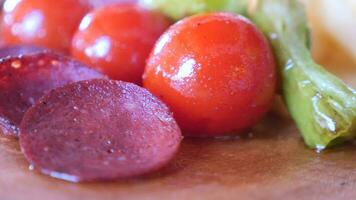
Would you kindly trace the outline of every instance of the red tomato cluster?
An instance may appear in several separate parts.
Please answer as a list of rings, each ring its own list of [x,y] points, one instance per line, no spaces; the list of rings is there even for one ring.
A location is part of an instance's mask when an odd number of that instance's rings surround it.
[[[33,44],[52,48],[63,52],[67,51],[71,45],[71,39],[84,15],[90,10],[89,4],[76,0],[57,0],[53,1],[43,0],[8,0],[4,2],[3,9],[3,13],[1,21],[1,38],[6,45],[25,44]]]
[[[169,106],[185,135],[194,136],[214,136],[241,132],[252,126],[262,118],[269,109],[274,95],[276,84],[275,63],[271,49],[262,33],[248,20],[240,16],[224,13],[214,13],[198,15],[184,19],[171,26],[171,21],[162,14],[142,8],[132,3],[136,0],[5,0],[1,22],[1,38],[4,46],[23,44],[49,48],[68,54],[88,65],[102,72],[113,79],[126,81],[141,84],[162,100]]]
[[[139,7],[131,4],[129,5],[116,5],[106,6],[95,10],[85,16],[82,21],[77,32],[74,36],[72,43],[72,56],[104,72],[114,79],[127,81],[141,84],[143,71],[144,71],[145,61],[149,55],[151,50],[157,39],[170,25],[170,21],[162,15]]]

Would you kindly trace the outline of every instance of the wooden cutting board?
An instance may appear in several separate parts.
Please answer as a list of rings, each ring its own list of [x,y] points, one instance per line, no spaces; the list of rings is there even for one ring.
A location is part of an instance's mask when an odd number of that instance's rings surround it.
[[[82,200],[150,199],[178,199],[206,200],[213,199],[249,199],[254,200],[271,199],[298,200],[302,199],[319,200],[349,200],[356,199],[356,144],[350,144],[318,154],[305,147],[293,122],[271,114],[251,131],[252,132],[239,138],[201,139],[185,139],[182,145],[180,153],[170,165],[160,172],[145,177],[109,183],[74,184],[50,178],[28,169],[28,164],[20,152],[17,141],[0,137],[0,200]],[[356,65],[350,60],[345,58],[341,50],[335,49],[334,53],[321,60],[323,64],[330,66],[339,66],[328,69],[343,78],[350,84],[356,87]]]

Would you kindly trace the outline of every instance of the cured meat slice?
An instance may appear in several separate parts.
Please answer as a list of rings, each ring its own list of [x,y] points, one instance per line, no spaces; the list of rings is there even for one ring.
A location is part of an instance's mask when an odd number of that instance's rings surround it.
[[[89,79],[105,77],[100,73],[80,63],[62,55],[51,52],[43,52],[35,54],[26,55],[19,57],[10,57],[0,61],[0,133],[10,136],[16,136],[18,133],[18,127],[26,110],[31,106],[44,94],[49,90],[72,82]]]
[[[56,178],[74,182],[104,180],[113,180],[145,174],[156,170],[164,166],[170,161],[177,151],[182,138],[180,130],[170,111],[164,104],[145,89],[131,83],[117,81],[96,79],[96,80],[83,81],[71,84],[52,90],[40,99],[35,106],[30,108],[25,115],[21,125],[20,142],[21,148],[27,159],[34,167],[43,173]]]
[[[0,48],[0,58],[3,59],[9,57],[16,57],[25,55],[38,53],[43,52],[49,51],[51,50],[41,47],[40,47],[29,45],[16,45],[14,46],[9,46]]]

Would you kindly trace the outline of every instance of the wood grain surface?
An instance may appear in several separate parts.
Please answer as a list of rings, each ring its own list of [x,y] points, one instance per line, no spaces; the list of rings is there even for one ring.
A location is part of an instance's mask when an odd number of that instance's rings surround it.
[[[28,164],[20,152],[17,141],[0,137],[0,200],[82,200],[151,199],[190,199],[194,200],[225,199],[270,200],[278,199],[289,200],[349,200],[356,199],[356,145],[351,143],[319,154],[305,147],[297,130],[292,121],[271,114],[249,133],[241,137],[213,139],[185,139],[182,145],[180,153],[172,163],[162,171],[145,177],[108,183],[74,184],[50,178],[28,169]],[[335,51],[327,56],[316,56],[322,64],[329,65],[328,69],[342,77],[351,85],[356,86],[356,65],[330,39],[324,38],[324,42]]]

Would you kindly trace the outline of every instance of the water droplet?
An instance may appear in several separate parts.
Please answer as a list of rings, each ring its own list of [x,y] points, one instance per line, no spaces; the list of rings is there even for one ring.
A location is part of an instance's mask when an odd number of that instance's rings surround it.
[[[271,33],[270,35],[270,39],[273,40],[279,39],[278,38],[278,34],[276,33]]]
[[[82,20],[79,26],[79,30],[83,31],[83,30],[87,29],[90,25],[92,21],[93,16],[91,15],[93,14],[89,14],[85,16]]]
[[[294,62],[290,59],[289,58],[285,66],[285,71],[288,71],[294,67]]]
[[[112,47],[112,42],[110,37],[108,36],[101,36],[95,40],[93,45],[90,46],[85,49],[85,54],[88,56],[95,58],[103,58],[107,56],[110,51]]]
[[[65,180],[72,182],[79,182],[79,181],[78,177],[64,173],[52,171],[46,170],[42,170],[44,173],[48,174],[52,177],[60,179]]]
[[[42,149],[46,152],[50,151],[49,150],[49,147],[47,146]]]
[[[45,64],[44,60],[40,59],[37,63],[39,66],[43,66]]]
[[[22,64],[21,61],[17,60],[15,62],[14,60],[11,64],[11,68],[12,67],[16,69],[21,68]]]
[[[59,64],[60,63],[56,60],[52,60],[51,63],[51,65],[55,66]]]
[[[316,112],[316,119],[318,123],[320,126],[321,127],[327,130],[332,133],[336,133],[337,126],[335,121],[321,110],[319,108],[319,103],[322,98],[321,94],[317,93],[312,99],[314,111]]]
[[[325,146],[323,145],[316,145],[316,151],[317,153],[321,153],[325,148]]]
[[[122,161],[126,160],[126,157],[124,156],[120,156],[116,158],[118,159],[116,160]]]
[[[305,87],[311,84],[311,81],[309,80],[304,80],[299,83],[301,87]]]
[[[34,103],[35,105],[35,101],[33,97],[29,97],[29,100],[28,98],[29,103],[33,105]]]

